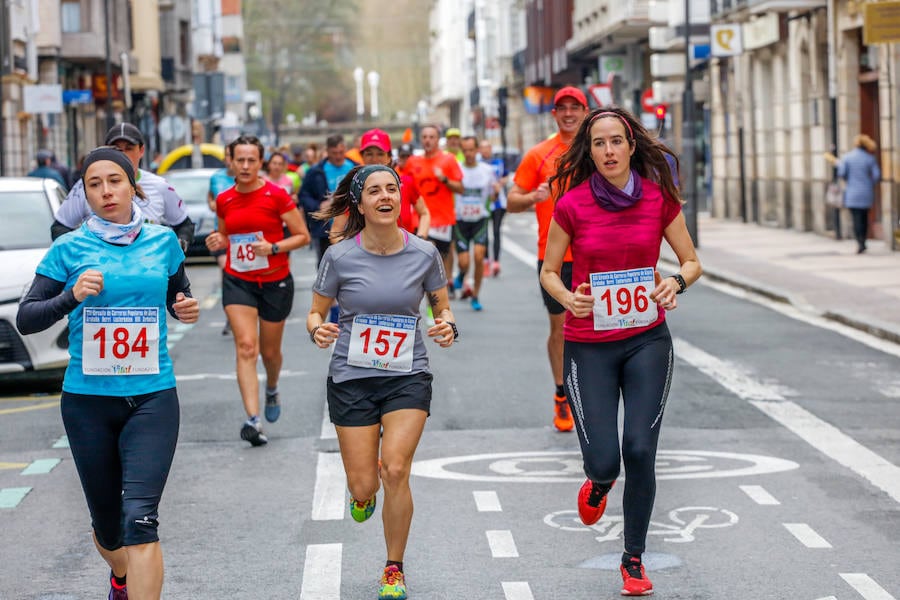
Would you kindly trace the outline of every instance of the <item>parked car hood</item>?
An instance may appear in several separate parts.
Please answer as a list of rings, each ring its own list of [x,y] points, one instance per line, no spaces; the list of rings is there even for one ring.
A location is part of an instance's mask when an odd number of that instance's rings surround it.
[[[0,252],[0,302],[17,301],[21,296],[26,286],[30,284],[34,277],[36,267],[47,252],[47,248],[37,248],[33,249],[11,250]]]

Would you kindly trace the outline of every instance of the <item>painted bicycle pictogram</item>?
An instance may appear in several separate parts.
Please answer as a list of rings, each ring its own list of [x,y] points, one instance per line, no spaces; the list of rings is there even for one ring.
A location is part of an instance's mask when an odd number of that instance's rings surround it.
[[[651,520],[647,536],[661,536],[663,541],[674,543],[686,543],[694,541],[696,532],[701,529],[714,529],[734,526],[740,518],[734,513],[725,509],[714,507],[680,507],[667,512],[668,522]],[[624,516],[607,514],[603,516],[599,522],[591,526],[583,525],[576,510],[561,510],[544,516],[544,524],[563,531],[575,531],[580,532],[589,531],[599,534],[595,539],[600,543],[622,539],[624,528]]]

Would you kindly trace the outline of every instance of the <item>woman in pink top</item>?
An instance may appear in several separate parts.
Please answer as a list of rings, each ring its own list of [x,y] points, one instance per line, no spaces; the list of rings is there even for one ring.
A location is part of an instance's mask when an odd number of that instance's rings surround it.
[[[608,492],[618,477],[622,460],[627,474],[624,492],[624,550],[622,558],[623,596],[649,595],[653,589],[641,563],[655,495],[655,458],[661,421],[671,380],[673,359],[671,339],[664,314],[677,306],[676,297],[701,276],[701,268],[681,210],[681,202],[666,155],[675,156],[626,111],[615,107],[594,110],[583,122],[568,151],[560,158],[558,172],[551,180],[567,191],[555,205],[541,277],[543,288],[567,309],[564,331],[564,379],[582,450],[586,480],[578,492],[578,512],[584,524],[595,524],[604,512]],[[673,247],[681,266],[678,273],[664,278],[655,270],[663,238]],[[567,247],[573,252],[573,290],[565,288],[559,274]],[[620,450],[617,423],[620,392],[625,406],[623,437]]]
[[[275,151],[270,157],[267,164],[266,177],[269,181],[285,190],[289,195],[293,195],[293,182],[290,177],[286,174],[286,168],[287,164],[285,155]]]

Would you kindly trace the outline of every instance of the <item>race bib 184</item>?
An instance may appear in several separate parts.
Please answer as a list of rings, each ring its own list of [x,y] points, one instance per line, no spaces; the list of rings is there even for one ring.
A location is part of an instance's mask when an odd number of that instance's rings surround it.
[[[418,318],[413,316],[389,315],[377,314],[379,315],[359,315],[354,318],[351,333],[347,362],[353,366],[400,372],[411,372],[413,363],[413,351]]]
[[[655,288],[653,267],[643,268],[590,274],[591,292],[595,299],[593,312],[594,320],[594,329],[598,331],[648,326],[658,319],[657,305],[650,301],[649,294]]]
[[[256,232],[244,234],[233,234],[229,235],[229,244],[230,264],[232,269],[237,272],[244,272],[267,269],[269,265],[268,257],[256,255],[254,250],[252,244],[262,239],[262,232]]]
[[[86,375],[146,375],[159,373],[159,308],[153,307],[96,308],[84,307],[83,315],[82,372]]]

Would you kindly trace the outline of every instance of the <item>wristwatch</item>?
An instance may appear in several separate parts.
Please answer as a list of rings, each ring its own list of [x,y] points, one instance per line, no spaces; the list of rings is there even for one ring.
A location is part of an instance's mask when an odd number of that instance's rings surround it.
[[[682,294],[686,290],[687,286],[685,281],[682,275],[677,273],[670,276],[678,283],[679,289],[675,294]]]
[[[271,251],[273,255],[277,254],[279,251],[279,247],[277,243],[272,243],[271,246]]]
[[[456,341],[459,337],[459,332],[455,322],[447,321],[445,322],[450,325],[454,336],[454,341]]]
[[[440,179],[440,180],[443,184],[447,184],[449,180],[449,178],[445,175],[443,175]]]

